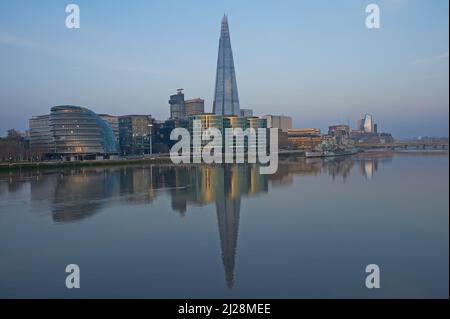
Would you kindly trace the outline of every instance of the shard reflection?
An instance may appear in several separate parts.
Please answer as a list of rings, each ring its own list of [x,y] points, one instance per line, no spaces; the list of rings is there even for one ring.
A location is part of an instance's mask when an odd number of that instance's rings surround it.
[[[160,194],[169,194],[171,209],[184,219],[197,207],[214,204],[217,217],[218,235],[226,284],[229,288],[233,287],[238,247],[239,227],[242,199],[264,194],[273,188],[292,184],[295,177],[308,176],[328,175],[335,181],[344,180],[355,170],[358,175],[368,180],[379,170],[379,163],[391,161],[391,157],[372,157],[350,158],[343,157],[335,160],[289,158],[281,161],[277,172],[272,175],[260,175],[258,165],[241,164],[211,165],[138,165],[119,167],[66,169],[51,171],[43,171],[17,172],[0,175],[0,179],[7,182],[7,187],[1,188],[0,192],[25,192],[29,184],[30,200],[40,203],[47,203],[51,209],[52,220],[56,223],[73,223],[90,218],[99,212],[104,212],[108,206],[118,202],[128,205],[150,205]]]

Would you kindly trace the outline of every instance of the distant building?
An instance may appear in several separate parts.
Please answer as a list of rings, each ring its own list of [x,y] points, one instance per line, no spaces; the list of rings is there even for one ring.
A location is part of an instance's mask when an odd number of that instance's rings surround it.
[[[364,118],[363,126],[364,128],[364,132],[369,133],[373,133],[374,131],[374,125],[372,116],[368,114],[366,114]]]
[[[204,114],[205,106],[204,100],[200,98],[185,100],[185,95],[184,97],[183,89],[178,89],[177,94],[171,95],[169,100],[170,110],[170,120],[180,120],[186,117],[195,115],[199,115]]]
[[[185,102],[184,98],[183,89],[178,89],[176,94],[170,96],[169,105],[170,103],[170,119],[181,119],[186,116],[185,106]]]
[[[365,114],[365,116],[357,121],[357,128],[356,130],[361,132],[368,133],[376,133],[377,129],[377,124],[375,124],[373,120],[373,116],[369,114]]]
[[[320,129],[312,128],[294,128],[288,130],[288,140],[292,148],[303,150],[310,150],[314,148],[319,145],[322,141],[322,137]]]
[[[50,125],[49,123],[50,119],[50,115],[49,114],[45,115],[37,116],[32,117],[29,121],[30,147],[33,153],[40,154],[43,156],[54,153],[54,142],[53,135],[50,129]]]
[[[224,14],[221,24],[221,30],[219,44],[219,49],[217,61],[215,91],[213,105],[213,113],[217,115],[235,115],[240,116],[240,108],[234,63],[227,16]]]
[[[363,123],[363,119],[358,119],[357,121],[357,125],[356,130],[361,131],[365,130],[364,129]]]
[[[378,136],[379,136],[379,140],[381,144],[389,143],[393,143],[394,141],[394,140],[393,136],[389,133],[379,133]]]
[[[166,154],[170,152],[170,148],[177,142],[170,140],[171,131],[175,128],[180,126],[180,120],[169,120],[164,121],[154,121],[153,126],[153,136],[152,140],[153,144],[153,153],[162,153]]]
[[[329,126],[328,134],[334,141],[334,143],[339,145],[342,144],[347,144],[350,139],[350,134],[351,130],[349,126],[350,125],[331,125],[333,126]]]
[[[320,129],[316,128],[293,128],[288,130],[288,134],[292,136],[296,135],[299,136],[320,136],[321,134],[321,133]]]
[[[204,105],[204,100],[199,98],[194,99],[186,100],[184,102],[184,116],[200,115],[204,113],[205,106]]]
[[[393,141],[393,136],[389,133],[379,133],[378,124],[374,123],[372,115],[366,114],[362,119],[358,120],[357,126],[357,130],[352,130],[350,133],[350,139],[357,143],[361,144],[366,143],[377,143],[381,144],[386,143]]]
[[[243,117],[253,117],[253,110],[251,109],[240,109],[240,116]]]
[[[253,116],[254,117],[247,117],[247,124],[249,128],[253,128],[256,130],[260,128],[268,128],[267,123],[267,119]]]
[[[80,160],[87,159],[106,158],[118,154],[118,146],[113,132],[110,126],[96,114],[87,108],[76,106],[65,105],[52,107],[49,115],[38,116],[31,118],[29,122],[30,128],[30,143],[31,151],[41,154],[44,157],[53,157],[68,160]]]
[[[180,121],[182,127],[186,128],[189,132],[192,139],[195,134],[200,134],[200,132],[196,131],[194,125],[194,120],[200,121],[201,126],[200,130],[205,130],[209,128],[217,128],[221,132],[222,136],[222,145],[225,146],[225,140],[226,136],[225,129],[230,128],[241,128],[244,132],[247,128],[251,128],[255,129],[256,135],[258,134],[258,129],[261,128],[267,129],[267,123],[266,119],[255,117],[239,117],[234,115],[226,116],[218,115],[210,113],[205,113],[205,114],[186,117],[183,121]],[[211,141],[206,140],[201,143],[202,147]]]
[[[236,128],[240,128],[243,132],[247,129],[249,124],[248,123],[247,118],[243,117],[240,117],[233,115],[229,116],[225,116],[223,120],[223,125],[224,129],[231,128],[235,129]],[[233,135],[233,152],[237,153],[240,152],[245,152],[246,148],[246,143],[244,138],[244,144],[242,145],[237,145],[236,140]],[[231,138],[225,134],[224,139],[224,143],[227,143],[227,137]],[[231,144],[231,141],[228,141],[229,144]]]
[[[281,129],[277,129],[278,135],[278,149],[288,149],[292,148],[292,145],[289,143],[288,134],[287,132],[283,132]]]
[[[201,138],[203,130],[210,128],[217,128],[221,133],[223,139],[224,135],[224,120],[223,116],[209,113],[207,113],[200,115],[195,115],[187,117],[182,121],[180,123],[181,126],[189,131],[191,140],[191,151],[193,151],[193,140],[197,135]],[[201,145],[202,147],[209,143],[210,141],[201,139]],[[200,127],[194,126],[194,121],[200,121]]]
[[[270,128],[277,128],[281,130],[282,132],[286,132],[287,133],[289,129],[292,129],[292,118],[288,116],[280,115],[266,115],[262,117],[267,119],[267,127]]]
[[[153,119],[150,115],[126,115],[122,116],[119,116],[119,131],[120,149],[122,155],[141,155],[153,153],[152,148]]]

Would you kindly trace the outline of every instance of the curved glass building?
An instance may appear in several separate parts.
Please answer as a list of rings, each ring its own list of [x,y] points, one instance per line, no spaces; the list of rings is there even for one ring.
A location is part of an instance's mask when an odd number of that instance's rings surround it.
[[[66,105],[52,107],[49,120],[50,130],[54,139],[54,143],[55,153],[64,156],[69,156],[82,157],[88,155],[109,155],[118,153],[118,147],[115,136],[110,126],[94,112],[86,108],[77,106]]]

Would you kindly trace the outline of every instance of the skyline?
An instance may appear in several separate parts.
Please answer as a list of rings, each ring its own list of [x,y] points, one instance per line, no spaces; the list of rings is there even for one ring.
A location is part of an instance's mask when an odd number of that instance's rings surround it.
[[[448,1],[432,1],[376,1],[381,6],[381,30],[365,29],[365,1],[342,1],[337,4],[288,1],[282,3],[250,1],[244,4],[229,1],[222,4],[197,1],[181,4],[174,1],[148,3],[137,1],[122,7],[116,1],[76,1],[81,10],[81,30],[69,30],[64,27],[66,3],[13,1],[2,1],[0,18],[0,106],[11,112],[0,120],[0,135],[10,128],[26,130],[29,117],[46,113],[49,107],[64,104],[81,105],[97,112],[117,115],[133,113],[151,114],[158,119],[167,119],[169,114],[168,96],[182,86],[188,98],[205,98],[205,111],[212,111],[217,53],[218,23],[224,12],[228,14],[233,35],[234,61],[237,70],[241,107],[253,109],[256,115],[281,114],[292,116],[295,127],[318,127],[324,132],[329,125],[341,123],[355,127],[357,118],[366,113],[372,114],[381,131],[388,131],[398,138],[426,135],[448,136]]]

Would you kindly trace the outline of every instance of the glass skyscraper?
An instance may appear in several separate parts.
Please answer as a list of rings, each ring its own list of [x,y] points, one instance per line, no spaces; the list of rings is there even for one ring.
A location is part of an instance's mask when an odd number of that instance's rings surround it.
[[[363,128],[366,133],[373,133],[374,131],[374,125],[372,117],[370,114],[366,114],[363,121]]]
[[[231,43],[227,15],[223,16],[221,26],[221,33],[219,43],[219,48],[217,64],[216,79],[214,100],[213,107],[213,113],[217,115],[235,115],[240,116],[240,109],[237,86]]]

